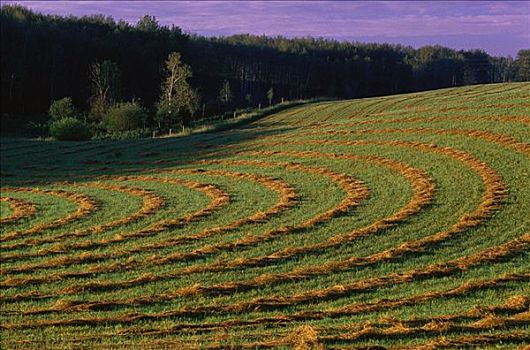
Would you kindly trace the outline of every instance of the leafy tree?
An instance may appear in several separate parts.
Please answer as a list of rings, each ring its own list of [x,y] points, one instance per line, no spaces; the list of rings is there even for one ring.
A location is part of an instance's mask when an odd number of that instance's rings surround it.
[[[92,85],[92,92],[95,97],[99,97],[111,103],[117,100],[119,96],[121,72],[117,64],[109,60],[103,60],[105,61],[93,63],[90,68],[90,78]]]
[[[136,28],[142,31],[149,32],[156,32],[160,27],[160,26],[155,16],[144,15],[136,24]]]
[[[77,118],[77,112],[70,97],[66,97],[59,100],[54,101],[51,105],[48,113],[52,121],[68,118]]]
[[[219,92],[219,99],[225,106],[229,106],[228,105],[232,99],[232,94],[230,86],[230,83],[226,80],[225,80],[222,85]]]
[[[517,57],[516,61],[519,68],[517,74],[519,82],[520,81],[529,81],[530,79],[530,50],[526,49],[527,50],[522,50],[518,51]]]
[[[463,55],[465,62],[464,66],[463,79],[465,84],[480,84],[492,82],[492,67],[491,58],[486,52],[479,50],[465,51]]]
[[[118,100],[121,88],[120,83],[121,73],[116,63],[109,60],[104,60],[104,61],[91,64],[89,73],[90,77],[92,94],[91,101],[91,115],[95,120],[100,120],[107,110],[109,106]]]
[[[296,99],[331,95],[341,98],[357,98],[394,93],[418,91],[458,85],[528,79],[528,54],[523,51],[516,60],[492,57],[481,51],[456,50],[439,46],[429,46],[418,49],[399,45],[354,43],[312,38],[294,38],[241,35],[213,38],[183,34],[179,27],[161,26],[153,16],[145,16],[135,25],[100,15],[77,17],[64,17],[39,14],[19,5],[0,6],[0,49],[2,56],[0,63],[0,116],[8,115],[16,130],[28,121],[37,121],[36,116],[44,114],[57,96],[69,96],[75,101],[89,101],[92,115],[102,116],[110,104],[116,101],[137,98],[146,106],[157,108],[161,100],[160,85],[165,78],[160,70],[170,52],[179,51],[194,70],[193,85],[199,87],[206,106],[204,112],[205,118],[220,111],[215,106],[221,105],[219,89],[226,81],[230,82],[230,99],[223,106],[238,107],[248,105],[247,94],[266,97],[268,88],[274,86],[274,96]],[[93,85],[87,67],[103,58],[115,62],[122,72],[122,88],[115,95],[102,101],[92,97],[103,95],[86,88]],[[189,103],[176,113],[175,120],[184,123],[195,103]],[[173,115],[174,111],[173,104],[164,109]]]
[[[134,101],[130,102],[119,103],[111,107],[103,119],[103,124],[108,132],[118,132],[135,130],[141,128],[147,117],[147,113],[137,102]]]
[[[245,100],[248,108],[249,106],[250,108],[250,106],[252,102],[252,95],[249,93],[248,92],[245,96]]]
[[[78,141],[87,140],[91,138],[91,133],[87,125],[83,122],[73,117],[66,117],[59,119],[53,120],[50,125],[50,135],[56,139],[62,141]]]
[[[171,52],[166,61],[166,77],[162,85],[162,92],[157,107],[157,111],[155,119],[158,123],[159,127],[163,124],[171,125],[175,123],[184,124],[184,112],[193,115],[197,109],[198,101],[197,93],[191,87],[188,81],[192,76],[191,68],[187,65],[182,63],[180,53],[176,52]]]
[[[269,102],[269,105],[272,105],[273,95],[274,97],[274,91],[272,87],[267,91],[266,95]]]

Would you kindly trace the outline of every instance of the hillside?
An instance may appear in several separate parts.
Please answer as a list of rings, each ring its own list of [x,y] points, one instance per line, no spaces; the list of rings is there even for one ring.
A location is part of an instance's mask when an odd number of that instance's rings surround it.
[[[386,348],[451,348],[467,346],[518,348],[530,343],[530,185],[530,82],[471,86],[384,97],[314,103],[290,109],[232,130],[183,137],[126,141],[59,142],[12,139],[1,139],[1,349],[88,348],[246,348],[330,348],[378,346]]]

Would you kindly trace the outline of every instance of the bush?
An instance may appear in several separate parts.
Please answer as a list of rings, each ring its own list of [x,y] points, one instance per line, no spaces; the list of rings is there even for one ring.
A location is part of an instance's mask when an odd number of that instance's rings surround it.
[[[54,137],[55,139],[63,141],[78,141],[87,140],[91,138],[91,133],[87,125],[83,122],[75,118],[71,117],[67,117],[54,121],[50,124],[50,135]]]
[[[53,102],[49,109],[49,115],[52,121],[61,119],[66,118],[75,118],[77,114],[76,110],[74,106],[71,98],[67,97]]]
[[[159,128],[169,127],[178,123],[183,121],[180,114],[178,108],[174,107],[172,108],[166,103],[158,103],[156,112],[155,116],[155,120],[158,124]]]
[[[116,132],[136,130],[142,127],[143,123],[147,116],[146,111],[135,102],[128,102],[124,103],[119,103],[109,109],[108,113],[103,117],[103,124],[108,132]]]
[[[151,132],[144,130],[132,130],[128,131],[104,132],[97,132],[93,135],[92,139],[99,140],[135,140],[145,138],[151,136]]]
[[[97,98],[93,100],[91,104],[90,109],[88,116],[89,120],[90,120],[94,122],[101,122],[103,119],[108,110],[108,103],[102,98]]]

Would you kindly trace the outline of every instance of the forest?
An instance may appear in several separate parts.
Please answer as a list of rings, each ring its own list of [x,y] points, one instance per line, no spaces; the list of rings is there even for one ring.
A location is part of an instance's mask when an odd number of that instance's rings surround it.
[[[190,87],[184,93],[194,102],[189,107],[178,109],[178,122],[182,125],[194,119],[204,119],[238,109],[264,107],[281,102],[319,97],[346,99],[420,91],[455,86],[501,82],[528,81],[530,77],[530,50],[522,48],[515,57],[493,57],[481,50],[456,50],[440,46],[427,46],[416,49],[409,46],[339,41],[310,37],[296,38],[237,35],[226,37],[207,37],[186,33],[176,26],[162,26],[151,16],[144,16],[134,24],[100,15],[82,17],[46,15],[37,13],[18,5],[8,5],[1,8],[1,117],[3,132],[13,132],[25,129],[28,124],[47,122],[52,102],[68,97],[73,108],[87,115],[105,114],[113,104],[130,102],[141,107],[144,114],[142,127],[156,128],[162,126],[156,119],[164,89],[171,53],[178,53],[177,63]],[[100,105],[102,95],[106,104]]]

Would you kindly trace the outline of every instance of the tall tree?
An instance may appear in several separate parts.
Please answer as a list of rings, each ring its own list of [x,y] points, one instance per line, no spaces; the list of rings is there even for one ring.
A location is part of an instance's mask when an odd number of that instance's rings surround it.
[[[463,79],[465,84],[481,84],[493,82],[493,78],[492,75],[493,71],[493,67],[491,61],[491,57],[485,52],[481,50],[474,50],[470,51],[463,52],[464,60],[464,75]]]
[[[121,73],[117,64],[109,60],[104,60],[104,61],[91,64],[89,73],[91,83],[92,95],[90,100],[91,110],[91,117],[100,120],[103,115],[113,103],[115,103],[119,98],[121,87]]]
[[[176,52],[171,52],[166,61],[166,77],[162,84],[162,92],[157,107],[156,120],[160,128],[164,124],[170,126],[176,122],[182,126],[184,125],[186,111],[191,117],[196,112],[198,103],[196,91],[192,89],[188,81],[192,76],[191,68],[187,65],[182,63],[180,53]]]
[[[250,106],[252,102],[252,95],[249,93],[248,92],[245,96],[245,101],[247,105],[247,107],[251,107]]]
[[[518,70],[517,76],[519,81],[529,81],[530,79],[530,50],[528,49],[524,49],[526,50],[521,50],[518,52],[516,61],[519,69]]]
[[[155,16],[145,15],[136,23],[136,28],[142,31],[149,32],[153,32],[157,31],[160,27],[160,26]]]
[[[219,92],[219,100],[224,104],[225,108],[226,108],[232,99],[232,94],[229,82],[225,80],[222,85]]]
[[[274,91],[272,86],[267,92],[266,95],[269,102],[269,106],[272,105],[272,101],[274,96]]]
[[[221,104],[219,90],[225,80],[230,82],[231,97],[226,105],[232,107],[248,106],[246,95],[251,94],[254,102],[267,102],[267,90],[274,85],[274,95],[293,99],[332,96],[340,98],[357,98],[394,93],[426,90],[456,85],[529,79],[528,54],[523,51],[516,60],[494,58],[483,52],[457,50],[435,46],[416,49],[399,45],[354,43],[312,38],[294,38],[241,35],[213,38],[183,34],[179,28],[162,26],[151,16],[144,16],[135,26],[100,15],[77,17],[64,17],[39,14],[18,5],[0,6],[0,47],[1,51],[0,68],[0,118],[9,120],[16,129],[31,119],[43,119],[51,101],[63,96],[70,96],[77,107],[86,109],[86,103],[94,93],[88,88],[92,85],[87,67],[103,58],[116,62],[123,73],[121,94],[113,100],[139,99],[147,107],[156,106],[161,98],[159,87],[164,78],[160,69],[170,52],[181,52],[183,62],[190,63],[194,73],[192,84],[200,89],[203,100],[205,117],[218,113]],[[187,117],[193,104],[189,105],[182,117]]]

